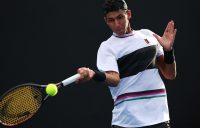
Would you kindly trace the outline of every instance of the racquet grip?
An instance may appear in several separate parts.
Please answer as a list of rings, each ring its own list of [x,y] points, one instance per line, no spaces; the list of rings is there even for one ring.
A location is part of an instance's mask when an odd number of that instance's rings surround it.
[[[79,79],[80,75],[81,74],[76,74],[62,81],[63,86],[69,85],[70,84],[74,82]]]

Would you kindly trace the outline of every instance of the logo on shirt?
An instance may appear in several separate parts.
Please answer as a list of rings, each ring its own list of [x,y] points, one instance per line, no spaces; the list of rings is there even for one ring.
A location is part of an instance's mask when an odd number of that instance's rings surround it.
[[[143,40],[148,44],[149,44],[149,41],[146,39]]]

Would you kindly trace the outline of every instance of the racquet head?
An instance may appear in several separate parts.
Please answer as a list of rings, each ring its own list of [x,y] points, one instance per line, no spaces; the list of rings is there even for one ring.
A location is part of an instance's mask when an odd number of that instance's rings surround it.
[[[17,125],[24,122],[32,117],[39,109],[44,102],[48,97],[48,96],[45,91],[45,89],[46,85],[41,85],[29,83],[27,83],[15,87],[11,89],[5,93],[0,97],[0,123],[7,126],[12,126]],[[78,74],[76,74],[66,79],[61,82],[56,84],[58,88],[68,85],[76,81],[81,76]]]
[[[30,118],[37,112],[41,105],[43,100],[46,95],[46,94],[43,93],[41,85],[40,85],[28,83],[16,87],[10,90],[1,96],[0,101],[0,122],[4,125],[8,126],[12,126],[17,125],[23,122],[24,122]]]

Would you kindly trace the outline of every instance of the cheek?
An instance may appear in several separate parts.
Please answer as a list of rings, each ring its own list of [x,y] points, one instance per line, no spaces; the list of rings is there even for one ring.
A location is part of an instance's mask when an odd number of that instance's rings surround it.
[[[123,30],[124,29],[127,27],[127,23],[124,21],[123,20],[120,24],[120,26]]]
[[[113,30],[114,28],[115,30],[115,28],[114,24],[110,23],[110,25],[108,22],[107,26],[108,24],[109,28]]]

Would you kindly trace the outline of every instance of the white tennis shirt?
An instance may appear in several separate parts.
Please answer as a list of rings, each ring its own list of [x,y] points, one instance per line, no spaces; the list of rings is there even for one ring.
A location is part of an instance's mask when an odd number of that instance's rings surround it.
[[[111,93],[114,100],[114,105],[113,114],[112,125],[116,125],[124,127],[131,128],[146,126],[155,124],[169,120],[169,113],[168,109],[167,96],[164,84],[159,74],[158,69],[155,64],[156,57],[163,55],[163,49],[158,42],[151,31],[146,29],[139,30],[133,31],[132,32],[121,37],[118,37],[115,33],[107,40],[101,43],[97,55],[97,66],[99,70],[104,71],[117,71],[120,75],[120,80],[119,84],[115,87],[109,87]]]

